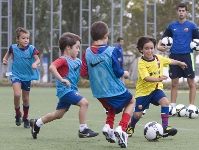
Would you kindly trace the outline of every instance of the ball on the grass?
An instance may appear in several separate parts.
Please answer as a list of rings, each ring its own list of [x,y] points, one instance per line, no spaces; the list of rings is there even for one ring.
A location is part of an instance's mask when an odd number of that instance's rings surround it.
[[[176,107],[176,113],[178,117],[182,117],[186,115],[187,107],[183,104],[178,104]]]
[[[163,129],[162,125],[161,125],[157,122],[154,121],[147,123],[144,128],[144,137],[149,141],[155,141],[162,137],[163,135]]]
[[[175,116],[176,114],[176,107],[171,107],[173,106],[169,105],[169,116]]]
[[[191,105],[187,108],[186,115],[188,118],[196,118],[198,116],[199,112],[198,108],[194,105]]]

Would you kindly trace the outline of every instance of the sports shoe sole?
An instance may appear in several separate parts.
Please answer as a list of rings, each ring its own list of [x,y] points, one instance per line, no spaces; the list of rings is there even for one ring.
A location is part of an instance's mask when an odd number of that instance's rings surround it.
[[[35,119],[31,119],[30,121],[31,133],[33,138],[36,139],[37,139],[37,133],[35,132],[34,131]]]
[[[126,146],[124,142],[120,136],[121,135],[117,132],[114,132],[115,135],[118,139],[118,145],[122,148],[126,148]]]
[[[110,138],[108,133],[103,131],[102,132],[108,142],[113,143],[117,142],[116,141]]]
[[[165,134],[163,134],[163,137],[173,136],[177,134],[177,130],[176,130],[169,132]]]

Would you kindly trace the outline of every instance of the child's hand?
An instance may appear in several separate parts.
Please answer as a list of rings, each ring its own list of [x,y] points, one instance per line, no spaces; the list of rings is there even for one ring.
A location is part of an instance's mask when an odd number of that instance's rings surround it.
[[[61,79],[61,82],[65,84],[69,87],[71,87],[70,82],[66,79]]]
[[[3,59],[3,64],[6,65],[8,64],[8,60],[4,58]]]
[[[123,77],[128,77],[129,76],[129,72],[128,71],[124,71]]]
[[[159,78],[159,80],[160,82],[164,80],[167,80],[168,77],[165,75],[161,75]]]
[[[180,62],[179,66],[184,70],[186,67],[187,69],[187,64],[183,62]]]
[[[32,66],[32,70],[36,69],[37,68],[37,64],[35,63],[33,63]]]

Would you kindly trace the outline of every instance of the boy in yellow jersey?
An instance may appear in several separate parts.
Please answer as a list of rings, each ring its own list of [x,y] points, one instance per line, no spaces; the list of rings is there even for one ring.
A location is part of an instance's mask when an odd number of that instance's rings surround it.
[[[143,111],[144,110],[149,108],[150,103],[156,106],[161,105],[161,112],[162,124],[164,131],[163,137],[172,136],[173,136],[177,133],[177,129],[169,127],[168,125],[169,111],[169,102],[164,92],[163,91],[163,86],[162,81],[167,79],[168,77],[164,75],[163,74],[163,67],[167,67],[169,65],[178,65],[184,69],[188,66],[183,62],[172,59],[166,58],[160,55],[155,55],[154,53],[154,49],[156,45],[156,41],[154,38],[147,36],[142,36],[144,37],[140,37],[137,43],[137,48],[142,55],[142,56],[138,63],[138,81],[136,87],[136,91],[135,96],[136,100],[136,104],[134,112],[131,118],[131,121],[126,131],[129,137],[131,137],[134,132],[134,129],[137,122],[138,122],[142,115]]]

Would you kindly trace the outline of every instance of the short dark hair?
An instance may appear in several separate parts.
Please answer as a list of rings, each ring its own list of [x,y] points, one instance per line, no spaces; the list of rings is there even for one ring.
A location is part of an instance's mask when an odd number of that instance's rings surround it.
[[[104,38],[105,34],[109,33],[108,32],[108,28],[107,24],[101,21],[96,21],[98,22],[94,22],[91,26],[91,30],[90,31],[91,37],[93,40],[94,41],[100,40]]]
[[[176,8],[178,10],[180,8],[185,8],[186,12],[188,10],[187,7],[188,6],[184,3],[180,3]]]
[[[118,37],[117,42],[119,42],[124,39],[122,37]]]
[[[138,40],[137,44],[137,48],[141,54],[141,50],[143,49],[144,45],[145,44],[151,42],[154,44],[154,48],[156,45],[156,41],[153,37],[149,36],[141,36]]]
[[[70,46],[71,47],[77,43],[75,42],[79,41],[81,44],[81,38],[77,35],[73,33],[67,32],[65,32],[65,34],[64,32],[59,40],[59,47],[62,53],[63,53],[64,49],[65,51],[66,46]]]

